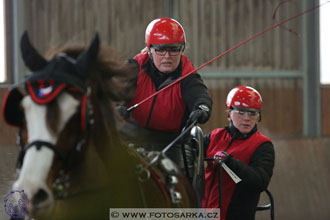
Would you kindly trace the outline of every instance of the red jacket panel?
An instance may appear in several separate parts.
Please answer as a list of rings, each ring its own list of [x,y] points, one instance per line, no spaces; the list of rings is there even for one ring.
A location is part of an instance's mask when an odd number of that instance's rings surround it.
[[[186,104],[183,101],[181,93],[181,81],[171,86],[162,92],[142,104],[131,112],[134,119],[143,127],[162,131],[175,133],[180,131],[182,119],[186,108]],[[148,74],[144,71],[143,66],[148,60],[149,56],[147,52],[136,55],[135,58],[139,64],[140,70],[137,82],[137,89],[133,98],[129,104],[132,105],[136,104],[153,94],[157,91],[154,84]],[[186,56],[182,55],[181,61],[182,63],[182,75],[185,75],[194,70],[193,66]]]
[[[235,158],[247,164],[249,164],[251,157],[257,148],[263,143],[269,141],[270,143],[270,139],[266,137],[257,131],[252,136],[247,139],[234,140],[232,144],[226,152]],[[202,202],[204,208],[206,204],[206,198],[211,189],[211,192],[208,201],[207,208],[219,208],[219,169],[216,169],[216,165],[211,161],[210,161],[205,171],[205,177],[206,181],[205,184],[205,196]],[[210,139],[210,143],[205,156],[213,158],[214,154],[219,151],[224,151],[228,145],[231,139],[231,137],[227,131],[227,130],[223,128],[219,128],[212,131]],[[223,193],[221,209],[221,219],[225,219],[227,210],[231,200],[232,195],[235,190],[236,186],[235,182],[234,182],[224,169],[222,172],[222,191]],[[213,186],[212,183],[213,175],[216,175],[215,180]]]

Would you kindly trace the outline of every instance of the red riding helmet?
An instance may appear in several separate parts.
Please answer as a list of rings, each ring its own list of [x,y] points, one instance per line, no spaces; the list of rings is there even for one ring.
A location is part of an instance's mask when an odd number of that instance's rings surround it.
[[[149,50],[152,44],[171,46],[172,46],[168,44],[174,44],[173,46],[181,46],[185,45],[186,40],[185,37],[185,33],[183,28],[181,24],[175,20],[170,18],[162,17],[164,18],[158,18],[150,22],[146,29],[145,36],[145,40],[148,48]]]
[[[226,101],[227,109],[233,109],[231,108],[242,109],[251,110],[260,112],[262,107],[262,98],[259,92],[255,89],[251,87],[247,86],[238,86],[234,88],[228,93],[227,99]]]

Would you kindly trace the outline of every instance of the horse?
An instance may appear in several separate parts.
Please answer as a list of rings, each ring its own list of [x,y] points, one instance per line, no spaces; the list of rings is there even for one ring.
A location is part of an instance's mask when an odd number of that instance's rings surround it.
[[[118,133],[113,102],[128,99],[132,91],[129,78],[136,69],[128,63],[124,63],[117,59],[116,53],[105,46],[101,47],[98,33],[94,37],[89,46],[68,46],[52,52],[53,56],[49,59],[44,58],[32,45],[26,31],[21,38],[21,53],[25,64],[33,73],[23,82],[11,88],[5,98],[3,106],[3,117],[7,123],[19,128],[18,135],[19,153],[17,164],[19,175],[13,186],[13,190],[22,190],[26,196],[26,204],[23,209],[27,216],[36,220],[51,219],[109,219],[109,208],[197,208],[196,191],[190,182],[172,161],[160,152],[147,152],[135,145],[124,144]],[[23,207],[16,205],[12,212]]]

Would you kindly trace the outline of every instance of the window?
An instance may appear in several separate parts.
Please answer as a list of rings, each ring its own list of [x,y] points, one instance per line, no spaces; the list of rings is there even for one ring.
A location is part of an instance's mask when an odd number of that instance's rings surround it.
[[[6,70],[5,53],[6,55],[5,46],[5,31],[4,12],[4,1],[1,1],[0,6],[0,83],[4,82],[6,79]]]
[[[330,30],[329,26],[330,20],[330,3],[329,3],[320,8],[320,74],[321,84],[330,84]]]

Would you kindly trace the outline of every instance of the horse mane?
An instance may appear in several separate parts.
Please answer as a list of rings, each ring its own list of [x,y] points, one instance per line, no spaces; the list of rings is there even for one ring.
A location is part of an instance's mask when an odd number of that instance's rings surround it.
[[[122,56],[118,52],[112,48],[108,46],[101,46],[99,50],[98,56],[89,71],[89,79],[87,84],[91,83],[95,83],[103,87],[98,89],[98,92],[105,93],[114,101],[126,101],[132,98],[134,94],[136,87],[136,80],[138,75],[139,69],[138,65],[134,63],[130,62],[126,62]],[[65,45],[57,49],[51,49],[46,52],[46,58],[50,59],[59,53],[64,53],[69,56],[76,59],[88,46],[82,45]]]
[[[106,160],[107,151],[110,147],[118,145],[120,141],[116,126],[117,123],[114,110],[114,103],[131,99],[134,94],[136,87],[136,79],[139,71],[138,66],[134,63],[125,62],[123,58],[112,48],[107,46],[101,46],[97,58],[89,70],[89,74],[86,83],[91,89],[91,94],[90,98],[93,109],[94,117],[95,121],[90,132],[100,156]],[[51,50],[46,53],[46,57],[49,58],[54,56],[59,53],[65,53],[66,55],[76,59],[87,47],[83,45],[67,45],[55,50]]]

